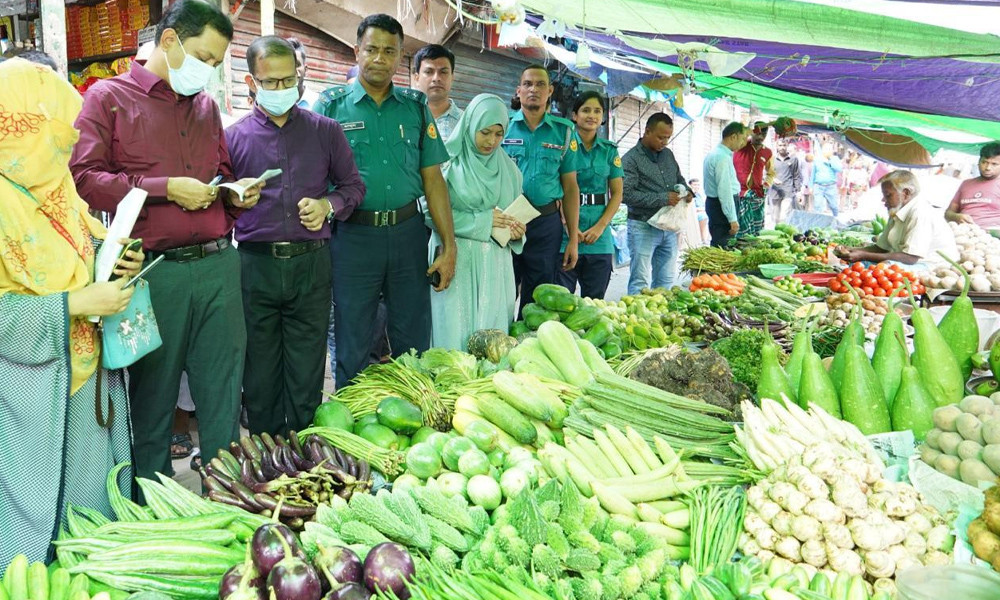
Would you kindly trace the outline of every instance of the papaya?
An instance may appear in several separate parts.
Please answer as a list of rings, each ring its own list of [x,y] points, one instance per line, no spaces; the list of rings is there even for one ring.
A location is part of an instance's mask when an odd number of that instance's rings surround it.
[[[540,284],[532,291],[532,299],[539,305],[549,311],[556,311],[564,313],[570,313],[576,310],[579,299],[567,289],[562,286],[554,284]]]
[[[397,433],[408,435],[415,433],[423,425],[421,409],[405,399],[392,396],[387,396],[381,400],[376,410],[376,415],[378,423]]]
[[[313,419],[313,425],[321,427],[329,427],[348,431],[352,431],[355,423],[355,419],[349,408],[341,402],[335,400],[331,400],[320,404],[316,410]]]

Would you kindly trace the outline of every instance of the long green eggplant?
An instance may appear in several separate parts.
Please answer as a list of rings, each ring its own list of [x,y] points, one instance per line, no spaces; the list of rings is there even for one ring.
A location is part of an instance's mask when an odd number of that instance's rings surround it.
[[[911,294],[911,300],[915,310],[910,319],[915,331],[913,339],[914,351],[910,361],[919,373],[921,380],[937,406],[943,406],[961,401],[964,395],[964,379],[957,359],[937,327],[929,310],[918,307]],[[908,286],[908,281],[904,283]]]
[[[871,362],[883,390],[883,394],[891,411],[900,383],[902,368],[907,358],[907,350],[905,346],[901,347],[898,338],[904,334],[902,318],[894,309],[894,297],[897,292],[893,292],[888,301],[888,309],[875,344],[874,354]]]
[[[897,394],[890,410],[892,427],[894,431],[912,430],[916,441],[922,441],[926,435],[934,426],[932,415],[937,406],[925,388],[916,369],[910,362],[905,349],[905,340],[901,334],[897,338],[897,345],[904,349],[905,363],[901,370],[901,379]]]
[[[979,327],[975,314],[972,300],[968,297],[971,281],[969,274],[962,266],[943,253],[939,252],[942,257],[958,270],[964,279],[963,289],[959,297],[955,300],[938,325],[939,331],[957,359],[964,381],[970,377],[972,370],[972,355],[979,350]]]
[[[804,358],[799,391],[799,405],[804,409],[808,409],[811,402],[838,419],[842,418],[842,411],[837,390],[825,368],[820,357],[817,353],[810,350]]]
[[[846,351],[843,379],[839,394],[843,419],[854,424],[864,435],[869,435],[891,431],[891,420],[881,387],[869,360],[862,346],[850,343]]]
[[[756,391],[758,399],[768,398],[779,401],[783,400],[782,395],[793,403],[797,403],[797,393],[792,387],[788,377],[781,365],[778,358],[778,346],[771,340],[767,340],[761,348],[761,373]]]

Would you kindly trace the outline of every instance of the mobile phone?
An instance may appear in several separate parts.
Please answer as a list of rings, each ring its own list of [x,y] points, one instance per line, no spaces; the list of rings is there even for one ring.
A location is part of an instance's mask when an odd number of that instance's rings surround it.
[[[435,271],[428,275],[430,285],[436,288],[441,284],[441,276],[439,272]],[[436,262],[443,250],[443,247],[439,245],[435,249],[434,253],[433,258]]]
[[[152,268],[158,264],[164,259],[164,255],[159,255],[147,265],[139,271],[136,275],[123,286],[123,290],[124,289],[136,284],[142,276],[149,272]]]
[[[116,261],[116,267],[118,261],[126,257],[126,253],[129,251],[136,251],[141,250],[143,241],[142,238],[133,239],[123,246]],[[121,276],[115,275],[113,272],[109,279],[112,281],[117,279]]]

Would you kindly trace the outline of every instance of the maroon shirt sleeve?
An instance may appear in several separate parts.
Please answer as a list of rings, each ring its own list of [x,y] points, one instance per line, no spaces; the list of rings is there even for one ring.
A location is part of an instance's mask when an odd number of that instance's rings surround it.
[[[355,163],[353,153],[340,124],[333,120],[331,131],[332,148],[330,154],[329,179],[337,188],[327,196],[334,209],[334,219],[344,222],[362,202],[366,192],[366,188]]]
[[[101,88],[92,88],[84,98],[84,103],[75,125],[80,132],[80,138],[73,151],[71,166],[78,193],[95,209],[111,212],[115,210],[119,201],[133,188],[143,189],[154,199],[166,200],[168,177],[150,177],[118,171],[113,167],[111,150],[114,127],[113,101],[105,96]]]

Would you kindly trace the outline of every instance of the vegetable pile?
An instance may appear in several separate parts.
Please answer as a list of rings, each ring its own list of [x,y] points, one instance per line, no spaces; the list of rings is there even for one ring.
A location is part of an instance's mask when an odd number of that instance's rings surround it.
[[[349,499],[353,493],[367,491],[371,486],[371,470],[368,462],[354,457],[329,444],[326,440],[316,435],[310,435],[301,445],[297,434],[291,432],[289,442],[279,435],[273,438],[268,433],[242,437],[239,443],[232,443],[229,451],[222,450],[201,470],[202,482],[210,500],[234,506],[269,517],[275,514],[294,529],[301,529],[305,521],[315,513],[316,506],[329,500],[333,494]]]
[[[994,237],[977,225],[966,223],[949,223],[955,236],[955,240],[959,248],[961,267],[971,275],[971,289],[976,292],[992,292],[1000,291],[1000,239]],[[929,288],[957,290],[962,289],[963,277],[959,270],[953,265],[949,267],[939,267],[932,272],[922,277],[922,283]]]
[[[991,398],[975,395],[966,397],[959,403],[940,407],[933,411],[933,428],[928,431],[923,443],[918,449],[922,460],[940,472],[972,486],[994,483],[1000,473],[1000,393],[994,393]]]
[[[717,291],[729,296],[738,296],[744,291],[745,283],[738,277],[730,273],[717,275],[704,274],[694,277],[690,286],[690,291],[695,292],[704,289],[709,289]]]
[[[43,562],[30,562],[26,555],[20,554],[12,558],[4,573],[0,587],[0,594],[5,598],[15,599],[68,600],[111,600],[108,591],[101,591],[90,595],[90,580],[84,574],[71,575],[66,568],[58,567],[50,571]]]
[[[881,297],[889,297],[894,291],[902,290],[904,279],[912,284],[914,294],[923,294],[926,290],[916,275],[903,269],[896,264],[880,263],[866,268],[863,263],[857,262],[842,271],[830,282],[829,287],[833,292],[844,293],[849,291],[849,285],[863,295]]]
[[[781,290],[802,298],[811,298],[816,297],[821,298],[827,295],[827,289],[816,287],[809,283],[805,283],[800,279],[792,276],[778,277],[774,283],[775,287]]]
[[[967,530],[968,539],[972,546],[974,552],[977,557],[989,563],[995,571],[1000,571],[1000,487],[994,486],[985,491],[984,509],[979,517],[971,522]]]

